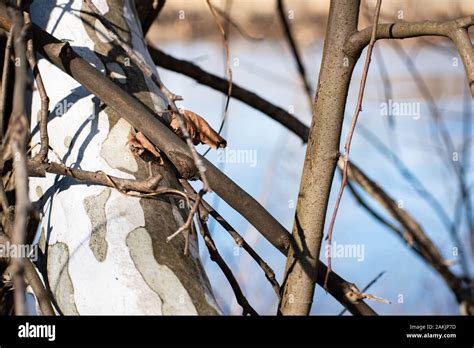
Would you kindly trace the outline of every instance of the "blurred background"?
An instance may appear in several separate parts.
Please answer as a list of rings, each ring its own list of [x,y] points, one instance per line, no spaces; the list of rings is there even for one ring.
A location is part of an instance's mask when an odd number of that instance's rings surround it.
[[[455,273],[473,277],[473,213],[472,209],[474,148],[473,105],[462,63],[454,46],[446,39],[426,37],[402,40],[381,40],[376,43],[369,72],[363,105],[352,144],[351,160],[391,195],[401,207],[414,216],[437,246]],[[356,246],[360,252],[357,257],[333,257],[333,270],[361,289],[380,274],[385,272],[367,292],[390,300],[391,304],[368,302],[380,314],[459,314],[459,308],[453,294],[436,272],[411,250],[409,245],[366,212],[346,188],[335,225],[333,243],[342,246]],[[305,146],[299,138],[266,115],[232,98],[222,133],[228,143],[227,152],[211,151],[205,156],[267,208],[289,231],[292,227],[305,151]],[[224,24],[230,50],[230,59],[234,82],[289,112],[309,127],[311,120],[311,108],[277,13],[275,0],[213,0],[213,4],[233,20]],[[226,56],[221,33],[205,1],[167,0],[163,10],[147,36],[148,41],[174,57],[187,60],[216,75],[226,77]],[[314,98],[320,65],[329,0],[288,0],[284,2],[288,20],[304,62]],[[218,224],[210,222],[211,232],[221,253],[232,269],[252,306],[261,314],[275,314],[278,302],[274,292],[261,270]],[[383,0],[380,22],[446,20],[474,14],[474,0]],[[202,115],[217,130],[221,124],[226,96],[183,75],[159,68],[162,79],[170,90],[184,98],[180,106]],[[211,194],[206,198],[256,250],[273,269],[281,283],[286,259],[224,202]],[[241,309],[220,269],[210,260],[205,247],[201,247],[202,258],[220,306],[227,314],[241,314]],[[355,69],[348,99],[342,139],[345,139],[356,101],[366,50]],[[311,314],[339,314],[343,307],[318,286]],[[376,2],[363,0],[359,28],[368,26]],[[336,172],[328,212],[330,218],[340,181],[340,173]],[[377,212],[397,225],[382,208],[362,191],[358,191]],[[454,226],[460,245],[454,243],[448,226]],[[461,181],[467,191],[467,197],[461,194]],[[407,106],[404,112],[397,112],[397,106]],[[434,207],[428,196],[438,202],[438,209]],[[322,248],[321,260],[328,261]],[[208,149],[202,145],[198,150],[203,153]],[[461,253],[466,267],[461,267]]]

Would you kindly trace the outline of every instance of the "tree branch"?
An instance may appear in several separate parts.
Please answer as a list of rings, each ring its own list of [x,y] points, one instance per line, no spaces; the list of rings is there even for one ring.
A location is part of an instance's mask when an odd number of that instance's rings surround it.
[[[24,270],[25,277],[28,283],[31,287],[36,298],[42,315],[55,315],[51,302],[50,297],[41,279],[38,274],[34,265],[31,260],[27,257],[23,258]],[[4,233],[0,232],[0,244],[5,246],[10,243],[11,243],[11,239]]]
[[[36,56],[33,45],[33,40],[30,38],[27,42],[27,56],[28,62],[33,73],[36,84],[41,100],[41,104],[39,118],[40,142],[40,150],[36,156],[39,161],[43,162],[47,159],[49,147],[49,139],[47,126],[49,111],[49,100],[37,62]],[[27,15],[28,21],[30,21],[29,13]]]
[[[205,209],[206,213],[210,214],[231,236],[239,247],[242,247],[254,260],[260,267],[263,271],[267,279],[276,293],[277,296],[280,297],[280,287],[275,277],[275,273],[271,268],[258,254],[245,240],[214,208],[203,199],[201,201],[201,206]],[[196,198],[196,192],[188,182],[183,179],[181,182],[189,194],[193,194]]]
[[[18,9],[12,7],[8,7],[8,14],[12,21],[11,33],[13,37],[15,60],[15,79],[13,97],[13,107],[8,129],[7,130],[5,147],[9,145],[9,151],[3,153],[4,159],[13,156],[13,168],[15,180],[15,211],[13,227],[13,233],[11,237],[12,243],[18,247],[25,243],[28,216],[31,209],[28,193],[28,178],[26,168],[26,146],[29,126],[26,111],[25,104],[26,100],[25,95],[27,85],[26,36],[27,27],[24,26],[23,15]],[[23,257],[14,257],[11,265],[13,277],[14,295],[15,315],[26,315],[25,298],[24,269]]]
[[[349,86],[356,60],[348,59],[343,51],[345,38],[357,29],[360,1],[333,0],[330,5],[329,15],[322,60],[315,103],[313,109],[313,118],[305,158],[292,233],[294,239],[288,255],[282,289],[282,298],[279,308],[279,313],[286,315],[306,315],[310,312],[314,294],[314,286],[318,273],[318,262],[323,235],[326,212],[337,160],[339,156],[339,145],[343,119]]]
[[[416,22],[403,22],[384,24],[378,24],[377,29],[376,39],[402,39],[423,36],[438,36],[450,38],[456,46],[463,62],[472,96],[474,97],[474,52],[471,41],[468,35],[467,29],[474,24],[474,14],[463,18],[441,22],[432,21]],[[359,57],[363,49],[369,44],[372,28],[368,27],[360,31],[356,31],[347,38],[344,51],[347,55],[354,58]]]
[[[252,107],[266,114],[301,138],[303,142],[307,143],[309,129],[306,125],[282,108],[274,105],[256,94],[240,86],[234,82],[231,93],[232,97],[243,102]],[[159,49],[148,45],[148,49],[155,64],[169,70],[183,74],[202,84],[226,94],[228,90],[229,80],[221,78],[200,68],[200,67],[188,61],[175,58],[165,53]]]
[[[155,1],[145,0],[135,0],[135,7],[137,11],[140,21],[144,37],[145,37],[153,23],[158,17],[162,10],[167,0],[159,0]]]
[[[6,113],[7,93],[8,89],[8,85],[10,78],[10,67],[12,48],[13,35],[9,31],[5,48],[4,61],[2,75],[2,88],[0,100],[0,138],[2,145],[4,138],[4,126]]]
[[[363,173],[360,170],[355,164],[350,163],[347,170],[348,176],[386,209],[403,227],[410,235],[415,244],[420,256],[439,273],[449,288],[453,291],[459,304],[467,303],[470,312],[474,311],[474,304],[472,291],[462,280],[452,273],[438,249],[430,239],[415,219],[407,212],[398,206],[396,202],[382,189]],[[345,163],[341,160],[337,163],[342,170]]]
[[[68,167],[61,163],[49,162],[41,162],[34,160],[27,161],[27,168],[29,176],[44,177],[47,173],[70,177],[80,182],[111,187],[124,194],[144,198],[149,198],[165,194],[175,195],[188,200],[188,196],[180,190],[167,187],[158,186],[161,180],[161,176],[154,176],[142,181],[131,179],[124,179],[109,175],[102,171],[90,171]]]
[[[377,0],[375,11],[373,17],[373,28],[364,67],[362,74],[357,102],[354,114],[352,119],[351,124],[344,147],[345,151],[344,155],[341,157],[346,165],[343,168],[343,175],[339,190],[334,207],[327,235],[328,247],[328,272],[325,280],[324,287],[327,288],[327,280],[328,276],[331,271],[331,261],[332,259],[331,254],[332,238],[334,226],[338,210],[347,181],[347,164],[349,160],[350,150],[350,146],[360,112],[362,111],[362,104],[368,72],[371,60],[372,53],[375,42],[376,31],[375,29],[378,22],[382,0]]]
[[[310,108],[312,108],[313,100],[312,92],[311,87],[308,80],[306,75],[306,71],[303,63],[296,43],[293,37],[289,23],[288,24],[287,14],[285,10],[283,0],[277,0],[277,11],[282,25],[284,30],[286,40],[290,47],[297,66],[301,82],[303,83],[304,89],[309,101]]]
[[[197,218],[199,229],[207,247],[212,261],[216,262],[221,269],[225,276],[229,282],[233,290],[236,297],[237,301],[241,306],[243,310],[243,315],[248,315],[258,316],[258,314],[249,303],[241,290],[239,285],[232,272],[221,256],[217,249],[213,240],[209,232],[206,222],[202,217],[201,214],[197,214]]]

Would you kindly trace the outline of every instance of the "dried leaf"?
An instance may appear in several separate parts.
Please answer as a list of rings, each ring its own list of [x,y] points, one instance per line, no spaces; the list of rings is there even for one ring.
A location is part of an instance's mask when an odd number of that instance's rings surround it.
[[[191,111],[187,110],[183,110],[182,113],[186,126],[191,138],[192,142],[196,145],[200,143],[206,144],[215,149],[220,148],[224,148],[227,144],[226,140],[221,137],[202,117]],[[178,136],[183,137],[179,124],[178,116],[175,114],[173,114],[170,126]]]
[[[143,133],[137,131],[136,136],[129,132],[127,144],[132,147],[132,151],[138,155],[138,156],[142,156],[145,150],[146,150],[156,157],[159,163],[159,164],[163,164],[163,160],[159,151],[146,137]]]

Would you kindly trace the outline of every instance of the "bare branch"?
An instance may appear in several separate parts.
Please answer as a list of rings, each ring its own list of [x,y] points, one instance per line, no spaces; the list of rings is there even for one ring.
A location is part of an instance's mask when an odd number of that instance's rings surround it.
[[[144,37],[145,37],[153,23],[158,17],[162,10],[167,0],[157,0],[153,1],[147,0],[135,0],[135,7],[137,11],[140,21]]]
[[[274,271],[271,268],[255,251],[235,229],[210,205],[203,199],[201,201],[202,208],[209,214],[231,235],[235,242],[238,246],[243,248],[255,261],[260,267],[263,271],[267,279],[270,283],[274,290],[278,298],[280,297],[280,286],[276,280]],[[183,179],[181,182],[188,193],[196,195],[196,192],[188,182]]]
[[[236,297],[237,301],[241,306],[243,310],[243,315],[249,314],[254,316],[258,316],[258,314],[248,302],[232,272],[218,251],[210,234],[206,223],[203,219],[200,214],[197,214],[198,220],[197,218],[199,229],[207,247],[210,255],[211,260],[217,263],[226,277],[230,284],[233,290]]]
[[[372,280],[363,288],[361,292],[364,293],[366,291],[373,285],[382,277],[385,272],[386,271],[382,271]],[[343,315],[347,310],[346,308],[339,313],[339,315]]]
[[[30,67],[33,72],[36,84],[41,100],[41,104],[39,118],[40,142],[40,150],[36,156],[39,161],[44,162],[47,158],[49,147],[49,139],[47,127],[49,111],[49,98],[46,91],[37,62],[36,55],[34,51],[33,44],[33,40],[30,38],[27,42],[27,57]],[[30,21],[29,14],[26,14],[26,17],[29,23]]]
[[[224,113],[222,119],[221,124],[218,130],[219,135],[220,134],[224,126],[227,117],[230,100],[232,94],[233,78],[233,74],[230,62],[230,52],[228,40],[226,31],[225,31],[223,26],[218,17],[217,11],[212,4],[210,0],[205,0],[213,16],[215,22],[218,27],[222,37],[225,50],[226,60],[226,70],[228,77],[228,84],[227,97],[224,109]]]
[[[283,0],[277,0],[277,11],[282,25],[284,30],[286,40],[290,46],[293,56],[297,65],[298,70],[301,82],[303,83],[304,89],[309,102],[310,108],[312,108],[313,102],[312,90],[306,75],[306,71],[299,52],[296,42],[293,37],[292,33],[291,28],[288,22],[287,15],[284,5]]]
[[[328,272],[324,284],[325,289],[327,289],[327,279],[328,275],[331,271],[331,251],[333,230],[338,210],[342,197],[345,186],[347,182],[347,164],[349,160],[350,150],[350,146],[360,112],[362,111],[362,104],[368,72],[371,60],[371,56],[376,39],[376,30],[379,18],[381,4],[382,0],[377,0],[373,18],[373,28],[365,62],[364,71],[363,69],[360,85],[358,98],[355,111],[352,119],[351,124],[344,147],[345,148],[345,152],[342,158],[345,164],[343,168],[343,175],[338,194],[336,200],[327,235],[328,247]]]
[[[55,314],[54,310],[51,303],[51,298],[43,283],[38,274],[35,267],[29,258],[25,258],[24,262],[25,276],[28,283],[31,287],[38,303],[40,310],[42,315],[54,316]]]
[[[246,32],[248,31],[240,25],[225,11],[213,5],[214,9],[225,21],[233,26],[242,37],[249,40],[258,41],[262,40],[265,38],[255,36],[250,33]]]
[[[26,167],[26,154],[25,152],[29,127],[26,113],[25,102],[25,93],[27,85],[27,75],[26,46],[25,44],[27,27],[24,26],[23,16],[21,12],[15,8],[9,7],[8,12],[13,24],[11,31],[13,37],[15,60],[15,80],[13,96],[13,104],[12,113],[6,135],[6,145],[9,145],[10,151],[3,154],[4,158],[13,156],[13,166],[15,181],[15,194],[16,198],[15,211],[12,240],[12,244],[20,246],[25,243],[28,216],[31,209],[28,193],[28,177]],[[14,293],[15,315],[26,315],[25,300],[24,267],[23,258],[19,257],[12,258],[12,266]]]
[[[0,103],[0,138],[2,145],[4,138],[4,128],[6,108],[7,96],[8,85],[10,78],[10,67],[12,48],[12,43],[13,37],[11,32],[8,32],[8,35],[5,49],[4,62],[2,76],[2,87]]]
[[[71,177],[80,182],[111,187],[126,195],[144,198],[150,198],[165,194],[174,195],[184,198],[188,201],[188,196],[180,190],[174,189],[167,187],[158,187],[161,180],[161,176],[153,176],[146,180],[142,181],[131,179],[125,179],[116,177],[109,175],[102,171],[90,171],[68,167],[61,163],[49,162],[43,163],[35,160],[31,160],[27,162],[28,175],[32,176],[41,177],[48,173]]]
[[[472,96],[474,97],[474,50],[470,39],[468,35],[467,29],[474,24],[474,15],[443,22],[432,21],[416,22],[402,22],[377,25],[376,35],[376,39],[402,39],[423,36],[440,36],[450,38],[456,46],[463,62]],[[357,31],[348,37],[344,50],[346,54],[354,58],[360,56],[363,49],[369,42],[372,28],[366,28],[360,31]]]
[[[309,132],[309,128],[295,117],[282,108],[277,106],[262,98],[256,94],[242,87],[233,82],[233,87],[231,92],[231,96],[266,114],[301,138],[303,142],[307,142]],[[162,67],[185,75],[192,78],[202,84],[210,87],[223,93],[227,93],[229,81],[206,71],[191,62],[175,58],[167,54],[160,50],[149,45],[148,49],[155,64]]]
[[[38,274],[34,265],[31,260],[26,256],[23,260],[24,268],[24,272],[26,280],[31,287],[38,303],[41,311],[41,315],[56,315],[51,304],[51,299],[43,283]],[[4,233],[0,232],[0,244],[6,248],[11,243],[11,239]]]
[[[449,288],[452,290],[460,304],[464,302],[469,303],[472,308],[474,300],[468,285],[464,284],[464,281],[451,272],[438,249],[430,239],[416,220],[406,211],[398,207],[397,203],[383,190],[364,174],[360,170],[356,165],[350,163],[347,170],[349,178],[358,183],[361,187],[387,210],[403,227],[409,233],[419,252],[420,256],[439,273]],[[338,164],[341,169],[346,163],[341,159]]]

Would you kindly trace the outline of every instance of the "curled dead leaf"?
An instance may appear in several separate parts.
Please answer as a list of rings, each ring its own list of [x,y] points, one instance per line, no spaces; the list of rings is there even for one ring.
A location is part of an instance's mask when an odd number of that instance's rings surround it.
[[[215,149],[220,148],[224,148],[227,144],[226,140],[219,135],[202,117],[195,113],[191,111],[187,110],[182,110],[182,114],[188,131],[190,135],[192,141],[194,145],[201,143],[206,144]],[[178,116],[173,113],[170,125],[173,130],[178,136],[183,137],[179,124]]]
[[[159,151],[146,137],[143,133],[138,132],[134,135],[129,132],[127,143],[131,148],[132,152],[139,156],[143,156],[145,149],[149,152],[156,158],[160,165],[163,165],[163,160]]]

